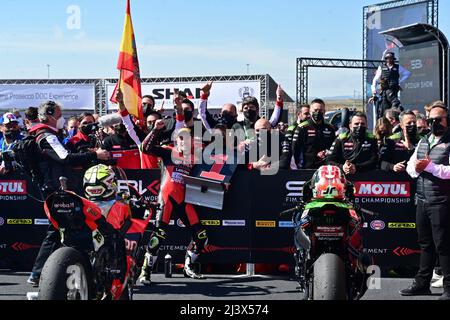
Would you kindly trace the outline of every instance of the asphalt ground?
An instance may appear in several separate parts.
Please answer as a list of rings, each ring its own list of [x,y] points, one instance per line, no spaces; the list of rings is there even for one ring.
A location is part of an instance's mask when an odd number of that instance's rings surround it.
[[[145,286],[139,285],[135,287],[134,300],[188,300],[192,301],[219,300],[301,300],[301,296],[297,289],[297,282],[287,276],[255,275],[257,276],[215,274],[208,274],[204,280],[195,280],[186,278],[181,274],[176,273],[170,278],[165,278],[163,274],[152,274],[152,286]],[[437,300],[444,290],[431,288],[433,295],[429,296],[401,297],[398,291],[409,286],[413,280],[402,278],[381,278],[377,289],[369,289],[361,300]],[[0,300],[27,300],[27,292],[37,292],[37,289],[26,283],[28,273],[22,272],[12,272],[5,270],[0,270]]]

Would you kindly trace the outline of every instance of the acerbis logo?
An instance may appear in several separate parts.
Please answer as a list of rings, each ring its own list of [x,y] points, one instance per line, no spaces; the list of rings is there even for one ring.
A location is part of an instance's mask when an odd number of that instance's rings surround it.
[[[24,180],[11,180],[7,181],[1,181],[0,184],[0,195],[25,195],[27,194],[26,181]]]
[[[360,197],[401,197],[410,198],[410,186],[409,182],[391,182],[387,183],[381,182],[355,182],[355,190],[356,188],[355,196]]]
[[[31,225],[33,224],[33,220],[31,219],[7,219],[7,224],[12,225]]]
[[[414,223],[405,223],[395,222],[392,222],[388,223],[388,228],[395,229],[414,229],[416,228],[416,224]]]
[[[219,226],[221,225],[220,220],[201,220],[201,224],[203,225],[210,226]]]
[[[375,220],[370,223],[370,226],[372,229],[377,231],[382,230],[385,228],[385,223],[383,221],[379,220]]]

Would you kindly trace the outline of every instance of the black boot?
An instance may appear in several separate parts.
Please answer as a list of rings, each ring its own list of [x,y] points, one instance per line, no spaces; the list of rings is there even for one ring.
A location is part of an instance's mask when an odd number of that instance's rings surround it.
[[[412,282],[414,283],[409,287],[405,289],[399,291],[399,293],[403,296],[409,296],[426,295],[430,295],[432,294],[429,286],[419,286],[416,282]]]

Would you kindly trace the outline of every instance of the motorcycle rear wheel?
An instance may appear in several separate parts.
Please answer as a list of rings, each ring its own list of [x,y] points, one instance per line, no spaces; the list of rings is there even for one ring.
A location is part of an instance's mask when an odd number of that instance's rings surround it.
[[[54,252],[47,260],[43,268],[39,285],[39,292],[38,296],[39,300],[89,300],[92,296],[89,288],[90,280],[90,270],[84,257],[78,250],[70,247],[62,247]]]
[[[334,254],[327,253],[322,255],[314,262],[313,289],[313,300],[346,300],[346,284],[345,267],[343,262],[340,257]]]

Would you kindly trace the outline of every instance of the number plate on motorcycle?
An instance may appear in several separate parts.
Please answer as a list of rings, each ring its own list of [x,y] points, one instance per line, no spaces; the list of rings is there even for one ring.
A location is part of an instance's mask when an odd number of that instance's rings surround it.
[[[343,227],[341,226],[319,226],[315,228],[314,236],[319,237],[343,237],[344,233]]]

